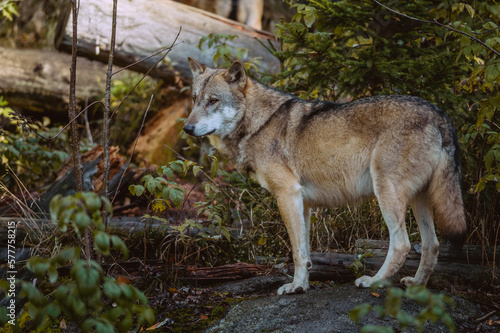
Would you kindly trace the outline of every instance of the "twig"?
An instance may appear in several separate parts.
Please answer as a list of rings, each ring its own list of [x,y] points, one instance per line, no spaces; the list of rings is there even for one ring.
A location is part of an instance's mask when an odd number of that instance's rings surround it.
[[[480,322],[486,319],[492,315],[496,313],[496,310],[494,310],[490,312],[483,316],[474,320],[477,322]]]
[[[479,43],[497,55],[500,56],[500,52],[499,52],[495,50],[484,42],[476,37],[465,32],[458,30],[454,28],[449,25],[446,25],[439,22],[435,19],[432,21],[425,20],[416,18],[402,13],[395,10],[385,5],[384,5],[376,0],[373,0],[374,2],[383,7],[391,12],[409,19],[420,22],[424,23],[433,24],[443,27],[451,31],[464,35],[473,40]]]
[[[90,125],[88,119],[88,114],[87,110],[88,98],[86,100],[86,104],[85,108],[84,117],[85,125],[89,142],[91,143],[89,144],[93,144],[93,139],[92,134],[90,129]]]
[[[50,141],[55,139],[64,131],[85,112],[92,106],[96,104],[104,104],[100,101],[94,101],[84,109],[81,111],[66,124],[59,132],[52,137],[46,137],[36,132],[36,128],[35,130],[30,124],[27,124],[33,132],[34,134],[43,139],[46,140]]]
[[[117,0],[113,0],[112,30],[109,56],[106,83],[106,90],[104,108],[103,137],[103,145],[104,183],[104,196],[109,199],[109,176],[110,170],[109,147],[109,130],[110,116],[109,118],[111,99],[111,83],[113,63],[116,40],[117,12]],[[105,228],[107,229],[109,217],[109,213],[105,210],[103,216]]]
[[[179,45],[176,42],[182,30],[182,26],[181,26],[175,38],[170,47],[167,48],[161,51],[156,53],[155,55],[164,51],[164,50],[168,50],[167,51],[153,66],[151,66],[148,70],[142,77],[130,90],[113,112],[110,118],[113,118],[116,113],[124,102],[135,89],[144,79],[163,59],[167,56],[174,46]],[[149,57],[136,62],[135,64],[139,63],[149,58]],[[112,74],[113,75],[114,75],[124,69],[122,69]]]
[[[143,117],[143,119],[138,133],[135,141],[134,146],[127,163],[125,169],[122,174],[119,181],[112,200],[111,201],[112,204],[116,198],[117,195],[122,181],[131,162],[133,155],[134,154],[139,137],[145,123],[146,118],[150,108],[154,95],[151,95],[151,97],[147,108]]]
[[[118,73],[131,67],[147,60],[165,51],[170,51],[171,47],[172,49],[173,47],[183,43],[184,42],[179,42],[181,43],[174,44],[169,47],[164,48],[149,56],[145,58],[139,60],[126,66],[121,68],[112,74],[114,75],[118,74]],[[159,60],[161,61],[165,56],[164,56]],[[156,62],[155,65],[159,63],[160,62]],[[179,33],[178,35],[180,34],[180,30]],[[151,67],[154,68],[155,66]]]
[[[271,211],[273,211],[269,205],[265,202],[258,192],[254,189],[250,183],[247,178],[242,175],[239,170],[236,170],[239,175],[243,178],[252,191],[266,207]]]
[[[220,184],[213,179],[202,169],[199,171],[211,182],[217,186],[222,193],[223,194],[231,201],[237,206],[241,203],[238,202],[233,198],[224,190]],[[165,144],[164,146],[176,155],[177,158],[183,160],[183,161],[187,161],[187,159],[185,158],[176,151],[167,145]],[[250,218],[249,214],[245,212],[242,212],[249,218]]]

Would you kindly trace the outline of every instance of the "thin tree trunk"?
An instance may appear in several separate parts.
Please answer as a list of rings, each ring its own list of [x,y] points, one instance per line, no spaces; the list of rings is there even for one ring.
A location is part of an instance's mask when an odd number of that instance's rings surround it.
[[[103,133],[104,163],[104,196],[109,199],[109,174],[110,170],[109,147],[109,128],[110,118],[111,90],[111,83],[113,64],[116,37],[117,15],[117,0],[113,0],[112,28],[110,49],[108,63],[105,100],[104,113]],[[105,227],[107,228],[109,216],[108,212],[105,209],[104,214],[104,219]]]
[[[79,0],[72,0],[73,27],[72,42],[72,62],[70,70],[70,85],[69,108],[68,112],[71,123],[72,140],[73,162],[75,170],[75,181],[76,191],[80,192],[84,191],[83,174],[83,165],[80,150],[80,139],[78,129],[78,120],[72,121],[77,115],[76,92],[76,76],[77,54],[78,49],[77,44],[78,36],[77,32],[78,20],[78,13],[80,5]],[[90,242],[90,236],[87,228],[84,235],[85,257],[88,263],[91,257]]]

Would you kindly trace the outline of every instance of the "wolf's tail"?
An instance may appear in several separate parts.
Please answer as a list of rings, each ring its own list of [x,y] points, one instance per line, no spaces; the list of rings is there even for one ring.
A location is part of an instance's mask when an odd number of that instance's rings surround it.
[[[431,180],[429,188],[430,199],[433,209],[438,228],[443,236],[448,239],[455,245],[462,245],[466,238],[467,232],[467,227],[465,215],[461,184],[461,166],[459,156],[459,148],[457,136],[450,122],[448,127],[442,135],[450,140],[443,139],[443,154]]]

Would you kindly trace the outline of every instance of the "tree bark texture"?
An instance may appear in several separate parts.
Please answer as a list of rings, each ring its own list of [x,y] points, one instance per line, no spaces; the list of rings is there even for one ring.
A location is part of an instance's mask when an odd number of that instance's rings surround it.
[[[0,93],[9,104],[9,106],[18,107],[40,112],[47,111],[54,113],[67,113],[69,100],[68,94],[70,75],[71,55],[52,51],[25,49],[15,49],[0,47],[0,57],[2,63],[0,73]],[[79,107],[83,107],[87,101],[91,102],[102,97],[104,89],[103,83],[105,79],[105,65],[81,57],[77,62],[76,101]]]
[[[190,56],[207,65],[212,65],[213,52],[209,50],[199,50],[198,45],[201,38],[212,33],[221,33],[240,36],[226,43],[232,48],[243,47],[248,49],[248,58],[261,57],[261,69],[266,72],[275,72],[279,67],[279,62],[258,42],[261,41],[267,45],[269,40],[277,47],[277,43],[270,33],[256,30],[231,20],[188,6],[168,0],[130,0],[119,2],[115,56],[115,64],[124,67],[134,63],[170,46],[181,28],[182,30],[176,45],[168,55],[172,66],[162,63],[156,66],[150,74],[163,79],[167,82],[173,82],[180,76],[184,80],[192,78],[186,58]],[[80,5],[78,33],[78,46],[80,55],[107,63],[110,47],[110,34],[112,23],[112,1],[81,0]],[[66,52],[71,52],[71,38],[72,34],[71,15],[61,15],[59,34],[55,38],[56,47]],[[163,56],[159,54],[133,66],[129,69],[145,73]]]

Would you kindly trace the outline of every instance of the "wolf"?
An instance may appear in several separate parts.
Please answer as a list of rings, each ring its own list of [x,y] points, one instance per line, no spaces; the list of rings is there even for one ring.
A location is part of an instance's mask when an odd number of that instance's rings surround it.
[[[419,97],[398,95],[367,97],[343,104],[321,101],[309,102],[265,86],[248,77],[242,62],[235,61],[229,69],[214,69],[188,58],[193,77],[192,90],[193,108],[184,125],[184,131],[194,137],[208,136],[212,145],[234,162],[237,169],[244,170],[275,196],[291,242],[295,267],[293,281],[280,287],[278,295],[305,292],[309,286],[309,271],[312,266],[310,255],[310,211],[312,207],[323,206],[335,207],[356,203],[376,197],[389,232],[390,245],[383,265],[374,276],[363,276],[354,281],[357,287],[368,287],[380,280],[389,278],[400,269],[411,247],[405,224],[406,207],[411,206],[421,234],[422,248],[421,260],[415,276],[404,277],[400,282],[406,285],[425,285],[437,261],[439,243],[435,232],[434,217],[442,235],[458,242],[465,238],[466,224],[461,187],[461,169],[457,136],[449,117],[435,105]]]

